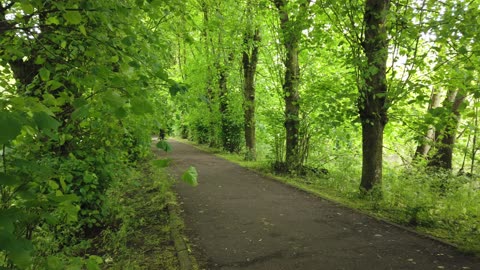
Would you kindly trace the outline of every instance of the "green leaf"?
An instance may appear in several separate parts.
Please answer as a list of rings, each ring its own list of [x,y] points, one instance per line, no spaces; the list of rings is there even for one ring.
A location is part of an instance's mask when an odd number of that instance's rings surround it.
[[[46,84],[50,86],[50,90],[54,91],[55,90],[56,90],[61,87],[64,86],[63,84],[55,80],[52,80],[50,81]]]
[[[11,243],[8,243],[10,238],[11,239],[15,239],[14,238],[12,234],[13,233],[15,228],[14,223],[18,220],[17,216],[24,214],[22,213],[16,209],[9,209],[7,210],[1,210],[0,213],[0,250],[5,248]]]
[[[166,81],[169,79],[168,73],[163,69],[159,69],[155,74],[159,79]]]
[[[79,31],[85,36],[87,36],[87,33],[84,25],[80,25],[79,27]]]
[[[130,66],[135,68],[139,68],[141,67],[139,63],[136,61],[131,61],[127,64]]]
[[[105,93],[102,98],[103,102],[104,102],[114,108],[118,108],[123,106],[125,104],[126,100],[116,92],[110,90]]]
[[[39,71],[39,74],[42,81],[48,81],[50,78],[50,72],[49,70],[45,68],[41,68]]]
[[[59,189],[59,185],[54,181],[52,180],[50,180],[49,179],[48,184],[50,187],[51,188],[54,190],[55,190]]]
[[[47,265],[48,269],[57,270],[63,269],[63,265],[61,260],[57,257],[53,256],[49,256],[47,259]]]
[[[87,100],[81,97],[76,99],[73,102],[73,106],[77,109],[87,104],[88,104]]]
[[[171,152],[172,150],[172,146],[167,142],[163,140],[159,141],[156,145],[156,147],[165,151],[166,152]]]
[[[22,2],[21,5],[22,10],[26,13],[24,14],[30,14],[34,13],[34,8],[31,4],[26,2]]]
[[[86,266],[87,270],[101,270],[100,266],[99,265],[103,262],[102,258],[98,256],[92,255],[92,257],[91,255],[86,263]]]
[[[134,98],[130,100],[131,107],[131,111],[135,114],[140,115],[153,113],[154,112],[153,107],[150,103],[149,101],[144,98]]]
[[[12,229],[10,230],[0,227],[0,250],[6,250],[10,248],[14,242],[15,241],[15,237],[12,232],[13,230],[13,225],[14,224],[10,223],[12,225],[11,227]],[[0,215],[0,226],[1,226],[6,222],[2,222],[2,218]]]
[[[171,161],[171,159],[157,159],[159,160],[154,160],[151,162],[153,166],[157,167],[158,168],[163,168],[168,167]]]
[[[60,205],[59,209],[61,209],[66,215],[67,222],[77,222],[78,220],[78,213],[80,209],[80,207],[76,205],[74,205],[69,202],[65,202]]]
[[[43,112],[38,112],[34,114],[33,118],[36,124],[40,130],[52,129],[55,130],[61,125],[58,121],[46,113],[42,111]]]
[[[60,23],[59,19],[57,17],[53,16],[51,17],[50,17],[46,20],[46,24],[49,25],[59,25]]]
[[[66,266],[65,269],[66,270],[82,270],[83,268],[83,262],[79,257],[72,259],[70,265]]]
[[[123,38],[121,42],[125,45],[127,46],[131,46],[135,41],[135,38],[131,36],[126,36],[128,37]]]
[[[21,132],[22,125],[12,112],[4,111],[0,111],[0,144],[4,144],[16,138]]]
[[[128,113],[126,109],[122,107],[121,107],[117,109],[116,109],[114,113],[115,117],[120,118],[118,119],[124,118],[129,115],[128,114]]]
[[[198,174],[196,169],[192,166],[190,166],[188,170],[184,172],[184,173],[182,176],[182,180],[188,184],[194,187],[198,185],[198,181],[197,180]]]
[[[71,117],[74,121],[75,120],[86,117],[89,113],[89,109],[90,109],[88,104],[85,105],[78,108],[72,113]]]
[[[82,20],[82,15],[77,11],[66,11],[63,15],[63,16],[68,23],[71,24],[80,24]]]
[[[110,58],[110,62],[115,63],[117,63],[119,60],[119,56],[117,55],[115,55]]]
[[[175,82],[174,82],[170,85],[169,90],[169,91],[172,96],[176,96],[178,93],[182,93],[182,94],[187,92],[188,91],[188,87],[186,85]]]
[[[13,262],[14,264],[22,269],[26,269],[29,268],[32,260],[32,258],[31,254],[33,250],[33,246],[31,242],[25,239],[14,239],[16,240],[12,243],[14,244],[8,248],[9,252],[9,257]]]
[[[151,0],[153,1],[149,1],[151,6],[154,7],[158,7],[162,5],[163,3],[163,1],[157,0]]]
[[[89,260],[95,261],[96,263],[100,265],[101,264],[103,263],[103,259],[99,256],[94,255],[90,255],[89,258]]]
[[[124,88],[127,83],[126,79],[125,77],[118,74],[117,74],[113,76],[109,79],[110,86],[116,88]]]
[[[46,61],[46,59],[41,56],[37,56],[35,60],[35,64],[40,65],[44,64]]]
[[[460,46],[462,47],[458,48],[458,52],[461,54],[467,54],[468,53],[468,49],[464,46]]]
[[[12,175],[8,175],[2,172],[0,172],[0,185],[3,186],[14,186],[20,182],[18,178]]]

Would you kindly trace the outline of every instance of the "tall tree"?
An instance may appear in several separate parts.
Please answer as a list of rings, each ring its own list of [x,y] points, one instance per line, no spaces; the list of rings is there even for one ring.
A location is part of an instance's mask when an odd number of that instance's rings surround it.
[[[366,0],[365,4],[364,19],[364,38],[362,45],[366,60],[360,71],[364,81],[359,87],[360,95],[358,103],[360,118],[362,126],[362,144],[363,158],[361,183],[360,188],[364,191],[371,191],[375,186],[380,186],[382,181],[383,143],[383,136],[384,128],[388,121],[386,104],[387,94],[386,64],[388,56],[388,38],[386,28],[386,20],[390,4],[390,0]]]
[[[433,51],[431,58],[435,65],[432,71],[432,83],[436,89],[449,89],[440,108],[433,110],[436,117],[436,129],[431,153],[428,157],[429,159],[428,166],[450,170],[453,168],[453,154],[457,138],[457,130],[460,124],[461,114],[468,105],[465,100],[468,95],[477,91],[478,77],[477,69],[478,63],[478,51],[475,47],[478,39],[477,32],[468,26],[474,23],[479,14],[478,3],[474,1],[463,3],[459,1],[435,2],[431,8],[446,11],[436,13],[435,19],[440,22],[437,27],[430,29],[435,36]]]
[[[241,126],[231,119],[230,112],[229,92],[230,92],[228,81],[230,72],[229,68],[234,59],[234,52],[229,52],[227,57],[224,59],[222,64],[217,64],[218,79],[219,91],[219,111],[221,118],[221,137],[222,147],[229,152],[238,152],[241,148],[241,143],[240,145],[241,137]]]
[[[433,125],[429,125],[427,131],[425,135],[420,141],[418,146],[417,147],[414,158],[423,157],[427,157],[435,138],[435,128]],[[427,114],[440,106],[441,99],[439,93],[437,93],[435,89],[432,92],[430,99],[430,102],[427,110]]]
[[[244,130],[246,149],[246,153],[245,160],[256,160],[256,137],[255,114],[255,80],[258,58],[259,44],[261,39],[259,27],[252,25],[252,12],[250,2],[247,5],[247,25],[244,36],[244,48],[242,54],[243,80],[244,108]]]
[[[199,58],[191,62],[197,64],[199,59],[203,60],[202,68],[195,67],[197,73],[203,74],[203,78],[190,76],[190,80],[194,80],[196,85],[204,85],[201,95],[208,108],[208,115],[200,115],[199,113],[193,123],[195,136],[202,143],[208,142],[210,146],[221,147],[230,152],[237,152],[241,149],[242,135],[242,129],[243,121],[239,121],[232,115],[232,111],[235,111],[236,106],[232,106],[232,91],[234,78],[230,76],[233,70],[232,65],[237,55],[235,49],[240,39],[236,20],[230,20],[230,18],[235,18],[239,9],[233,8],[234,2],[201,0],[199,3],[199,10],[202,17],[202,25],[201,29],[202,41],[198,47],[200,54]]]
[[[450,170],[452,169],[453,162],[453,148],[454,148],[457,130],[460,120],[460,108],[465,99],[465,95],[457,90],[450,90],[442,105],[447,113],[444,122],[443,129],[435,133],[435,151],[428,164],[431,167],[435,167]]]
[[[285,104],[285,114],[286,144],[285,161],[290,170],[298,169],[301,164],[299,159],[298,150],[300,120],[299,116],[300,106],[299,86],[300,82],[299,47],[302,35],[302,31],[306,28],[306,25],[310,0],[302,0],[297,3],[291,3],[294,1],[284,0],[273,0],[278,12],[280,20],[281,37],[281,41],[285,50],[285,55],[283,60],[285,68],[284,80],[282,85]],[[294,8],[295,12],[289,10]],[[292,12],[297,15],[293,17]],[[296,8],[294,4],[299,4]]]
[[[210,115],[209,122],[207,128],[210,129],[206,132],[203,131],[203,126],[199,126],[197,132],[199,133],[198,138],[200,143],[208,142],[210,146],[217,146],[217,132],[216,123],[213,116],[215,113],[215,107],[216,93],[215,93],[213,65],[212,63],[215,53],[215,48],[213,44],[213,35],[210,30],[210,10],[211,8],[208,1],[200,1],[201,9],[203,16],[203,21],[202,34],[204,39],[203,42],[203,52],[206,58],[206,84],[206,95],[208,102],[208,107]]]

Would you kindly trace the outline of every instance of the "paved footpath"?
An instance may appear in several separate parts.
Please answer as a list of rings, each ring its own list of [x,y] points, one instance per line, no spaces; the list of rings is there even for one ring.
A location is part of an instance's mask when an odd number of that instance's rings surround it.
[[[177,176],[191,165],[195,166],[199,173],[199,186],[194,188],[180,182],[176,185],[184,215],[187,232],[194,247],[194,255],[204,262],[203,269],[224,270],[244,269],[253,270],[269,270],[364,269],[368,270],[379,269],[480,269],[480,259],[461,254],[453,248],[385,223],[325,200],[267,178],[227,161],[196,149],[194,147],[171,140],[173,151],[167,155],[174,159],[170,171]]]

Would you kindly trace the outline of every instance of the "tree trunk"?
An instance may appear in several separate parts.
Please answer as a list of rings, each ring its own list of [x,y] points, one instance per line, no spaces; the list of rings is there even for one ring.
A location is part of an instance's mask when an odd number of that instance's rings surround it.
[[[221,66],[221,64],[217,64],[218,77],[219,97],[219,111],[220,115],[221,141],[223,149],[233,153],[235,149],[232,149],[230,141],[230,125],[228,117],[228,91],[227,84],[228,72],[225,66]]]
[[[427,165],[430,167],[440,168],[450,170],[452,169],[453,151],[455,143],[455,139],[460,118],[460,112],[459,110],[461,105],[465,99],[464,95],[455,90],[456,91],[449,91],[447,98],[443,101],[443,106],[449,110],[449,115],[446,120],[445,127],[441,131],[437,132],[436,139],[436,151]]]
[[[382,174],[383,168],[382,164],[383,160],[383,133],[385,125],[381,119],[378,118],[373,120],[373,123],[362,121],[362,142],[363,156],[361,186],[361,191],[370,191],[376,186],[380,186],[382,178]]]
[[[223,149],[224,149],[231,153],[239,151],[241,147],[240,143],[241,139],[241,127],[233,121],[229,115],[228,105],[228,84],[227,86],[229,72],[228,68],[234,60],[234,54],[230,53],[227,59],[224,59],[223,64],[217,64],[218,77],[219,95],[219,103],[220,101],[219,111],[221,119],[221,140]],[[222,44],[221,36],[219,39],[219,44]]]
[[[434,141],[435,137],[435,130],[434,126],[429,126],[424,138],[419,144],[416,150],[414,158],[415,159],[419,157],[426,157],[428,154]],[[439,107],[440,105],[440,95],[433,90],[429,106],[427,110],[427,114],[428,113],[432,110]]]
[[[293,46],[287,46],[287,58],[285,62],[286,69],[285,80],[283,87],[285,96],[285,117],[286,139],[286,160],[287,164],[290,164],[295,167],[298,165],[298,149],[299,119],[299,94],[298,90],[299,78],[299,74],[298,51],[297,44],[290,44]]]
[[[35,58],[33,57],[25,61],[22,59],[13,60],[9,61],[9,64],[13,73],[13,75],[17,82],[17,89],[20,95],[29,95],[26,91],[26,87],[31,83],[32,83],[35,77],[38,73],[41,67],[41,66],[34,63]],[[31,92],[30,95],[33,95]]]
[[[385,126],[388,121],[386,102],[387,89],[386,74],[386,63],[388,56],[388,42],[385,23],[390,0],[367,0],[365,6],[364,23],[365,25],[363,46],[363,50],[367,59],[365,65],[361,67],[361,71],[365,85],[360,85],[359,111],[360,117],[362,124],[362,149],[363,153],[362,176],[360,188],[363,192],[368,192],[377,187],[381,187],[382,177],[382,165],[383,131]]]
[[[299,126],[300,122],[299,117],[300,106],[299,101],[299,91],[298,91],[300,75],[300,70],[298,58],[299,50],[299,42],[301,35],[302,28],[300,26],[300,22],[296,21],[290,21],[287,9],[286,11],[287,0],[275,0],[274,2],[278,10],[280,19],[280,26],[282,31],[283,37],[282,41],[286,51],[286,56],[284,60],[285,70],[285,74],[283,86],[285,105],[285,120],[284,124],[286,131],[286,154],[285,161],[290,170],[296,170],[300,165],[298,154],[298,146]],[[305,10],[308,6],[308,1],[301,6]]]
[[[214,106],[216,93],[215,95],[214,89],[213,74],[211,64],[211,56],[215,54],[213,46],[209,45],[214,43],[208,29],[210,21],[209,14],[209,7],[206,1],[200,1],[201,8],[203,15],[203,23],[202,36],[204,39],[204,46],[205,44],[204,52],[207,60],[206,69],[206,94],[208,101],[208,108],[210,116],[209,118],[208,129],[206,132],[204,130],[198,131],[200,138],[198,138],[200,143],[207,143],[211,147],[215,147],[219,146],[217,138],[217,128],[215,118],[212,116],[215,114],[215,110]]]
[[[259,29],[255,29],[253,36],[249,33],[246,33],[244,43],[245,49],[243,52],[242,65],[243,63],[244,87],[244,130],[246,147],[247,152],[245,158],[247,160],[256,160],[256,139],[255,116],[255,78],[258,59],[258,54],[260,38],[260,34]]]
[[[227,95],[228,91],[227,86],[227,79],[228,75],[227,71],[225,67],[217,67],[218,71],[218,77],[219,96],[220,108],[219,106],[220,113],[223,117],[227,112],[228,106],[227,99]]]
[[[476,154],[478,150],[477,146],[477,142],[478,124],[478,109],[476,106],[474,109],[475,115],[474,126],[475,128],[473,136],[473,144],[472,148],[471,159],[470,174],[473,175],[474,171],[475,160]],[[474,101],[478,103],[478,99]]]

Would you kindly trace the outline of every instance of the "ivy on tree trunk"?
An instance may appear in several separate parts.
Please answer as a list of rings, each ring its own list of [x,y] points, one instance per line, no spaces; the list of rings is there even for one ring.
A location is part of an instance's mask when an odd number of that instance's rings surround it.
[[[253,35],[247,32],[245,35],[244,44],[245,48],[242,54],[242,59],[244,80],[243,84],[244,92],[244,128],[246,148],[247,148],[246,160],[256,160],[256,145],[255,110],[255,77],[258,60],[258,54],[260,38],[260,32],[258,28],[253,31]]]
[[[388,38],[385,24],[390,2],[389,0],[367,0],[365,5],[364,24],[364,38],[362,45],[366,60],[361,70],[364,82],[359,88],[360,94],[358,105],[360,117],[362,125],[362,149],[363,153],[362,174],[360,189],[365,192],[369,192],[376,187],[381,187],[382,177],[382,164],[383,134],[384,128],[388,121],[386,101],[387,96],[386,63],[388,56]]]
[[[306,19],[298,15],[296,20],[292,20],[287,9],[288,0],[274,0],[274,3],[278,10],[280,19],[280,27],[283,38],[282,42],[285,49],[285,57],[284,61],[285,71],[283,86],[284,99],[285,103],[285,120],[284,124],[286,132],[286,154],[285,159],[288,170],[293,171],[300,168],[300,159],[298,154],[299,134],[300,119],[299,116],[300,107],[299,100],[300,100],[299,93],[300,70],[299,61],[299,44],[303,29],[303,25],[299,18]],[[305,15],[308,7],[309,1],[301,1],[299,13]]]

